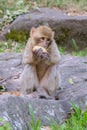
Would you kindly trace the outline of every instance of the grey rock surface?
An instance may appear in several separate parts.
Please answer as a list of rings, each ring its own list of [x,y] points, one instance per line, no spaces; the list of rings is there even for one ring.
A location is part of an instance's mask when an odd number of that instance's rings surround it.
[[[26,95],[25,97],[21,96],[16,96],[8,94],[0,95],[0,118],[4,118],[5,120],[10,122],[11,125],[13,130],[29,130],[29,123],[31,119],[31,117],[29,111],[29,104],[33,107],[36,119],[39,118],[41,119],[43,125],[49,125],[49,122],[46,117],[53,119],[59,123],[63,122],[64,120],[67,116],[70,109],[71,108],[70,103],[71,99],[73,101],[83,109],[85,109],[85,107],[87,104],[87,57],[79,57],[68,55],[64,56],[62,56],[62,59],[60,65],[60,71],[62,80],[61,87],[62,89],[58,91],[57,92],[57,96],[59,96],[59,100],[55,100],[35,99],[29,99]],[[19,89],[17,82],[23,69],[22,62],[22,54],[8,53],[4,54],[0,54],[0,83],[6,87],[8,91],[14,91]]]
[[[29,120],[30,118],[28,108],[29,110],[28,106],[29,105],[25,103],[27,102],[23,99],[19,97],[16,97],[7,95],[3,96],[4,95],[0,96],[0,118],[2,118],[8,122],[10,123],[12,130],[29,130],[29,126],[28,123],[29,125]]]
[[[18,90],[19,88],[20,87],[16,84],[17,82],[16,78],[17,79],[18,79],[20,75],[20,73],[21,73],[23,68],[22,65],[22,54],[7,53],[4,53],[0,54],[0,80],[1,78],[0,84],[1,84],[6,87],[7,90],[9,91]]]
[[[33,109],[35,116],[35,120],[39,119],[37,118],[41,119],[42,123],[42,125],[46,125],[45,126],[50,124],[49,120],[47,118],[54,120],[58,123],[62,123],[67,118],[68,114],[69,111],[70,113],[71,108],[69,100],[51,100],[37,99],[33,99],[31,100],[26,97],[20,97],[8,95],[1,95],[0,98],[0,118],[2,118],[6,121],[10,123],[12,130],[30,130],[30,124],[31,118],[29,109],[29,105],[31,105]],[[85,107],[87,104],[87,94],[85,95],[75,99],[73,97],[73,102],[74,102],[78,105],[83,109],[85,109]]]
[[[64,46],[65,45],[67,50],[68,47],[68,50],[75,49],[73,43],[72,39],[74,39],[75,40],[77,44],[80,49],[87,47],[87,16],[69,16],[63,12],[57,9],[44,8],[40,8],[40,10],[31,10],[29,13],[18,16],[18,18],[12,23],[11,24],[8,28],[6,28],[0,37],[4,37],[5,39],[5,34],[10,33],[11,30],[25,30],[29,32],[32,27],[36,27],[40,25],[49,25],[54,30],[56,35],[55,36],[57,43]]]

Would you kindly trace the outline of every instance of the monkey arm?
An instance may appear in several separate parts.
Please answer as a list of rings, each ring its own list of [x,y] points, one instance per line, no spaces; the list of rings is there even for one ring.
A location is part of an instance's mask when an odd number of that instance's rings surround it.
[[[23,57],[23,62],[22,60],[23,65],[30,64],[34,65],[37,64],[37,60],[34,59],[32,49],[33,47],[30,37],[25,48],[24,54]]]
[[[26,46],[25,49],[23,57],[23,63],[22,61],[23,65],[29,64],[34,65],[35,65],[39,63],[40,59],[39,58],[38,59],[36,54],[36,57],[34,55],[32,50],[34,45],[32,44],[31,37],[28,41]]]
[[[49,61],[45,62],[49,65],[54,65],[59,63],[60,61],[61,56],[60,55],[58,48],[54,40],[51,47],[51,49],[50,54],[49,52],[50,57]]]
[[[33,57],[32,53],[31,49],[32,51],[31,40],[29,39],[25,48],[23,58],[23,63],[24,65],[28,64],[33,63]]]
[[[51,58],[51,64],[56,64],[60,62],[60,57],[61,59],[60,55],[57,45],[53,48],[53,49],[52,53],[53,51]]]

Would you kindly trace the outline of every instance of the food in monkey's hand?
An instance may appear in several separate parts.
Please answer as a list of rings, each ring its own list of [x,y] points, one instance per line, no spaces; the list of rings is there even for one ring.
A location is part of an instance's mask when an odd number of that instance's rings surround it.
[[[33,49],[33,52],[36,57],[39,57],[44,60],[44,59],[48,59],[49,57],[49,55],[47,51],[44,47],[39,46],[35,46]]]
[[[46,49],[43,47],[39,46],[35,46],[33,49],[33,52],[37,50],[41,49],[43,53],[48,53]]]

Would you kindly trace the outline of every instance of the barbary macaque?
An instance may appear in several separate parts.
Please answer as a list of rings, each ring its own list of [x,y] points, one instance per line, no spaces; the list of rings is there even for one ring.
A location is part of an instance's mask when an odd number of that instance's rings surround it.
[[[60,59],[60,54],[57,46],[54,39],[54,33],[50,27],[46,26],[39,26],[41,27],[33,28],[31,29],[30,33],[30,37],[28,41],[24,52],[23,59],[24,69],[22,74],[20,78],[21,82],[21,90],[20,90],[22,94],[26,95],[30,94],[31,95],[32,93],[36,95],[38,94],[38,95],[43,97],[50,96],[54,96],[56,89],[58,89],[60,85],[60,76],[58,68],[59,63]]]

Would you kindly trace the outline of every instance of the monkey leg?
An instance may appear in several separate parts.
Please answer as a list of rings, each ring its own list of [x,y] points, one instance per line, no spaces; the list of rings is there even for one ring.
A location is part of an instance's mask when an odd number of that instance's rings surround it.
[[[29,94],[33,92],[39,85],[38,86],[39,83],[38,82],[37,73],[36,75],[36,70],[35,66],[33,66],[28,64],[26,65],[25,66],[23,72],[20,78],[20,82],[21,86],[20,92],[25,95],[25,94]]]
[[[44,76],[40,82],[40,86],[44,88],[48,94],[49,95],[54,97],[56,89],[58,89],[60,86],[60,76],[58,68],[58,65],[54,65],[54,66],[49,67],[47,71]]]

